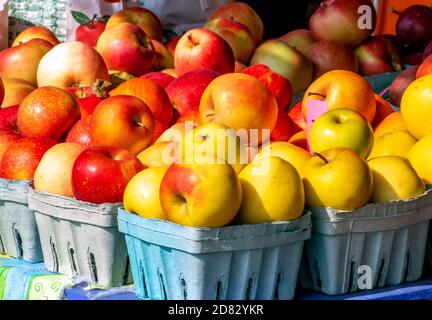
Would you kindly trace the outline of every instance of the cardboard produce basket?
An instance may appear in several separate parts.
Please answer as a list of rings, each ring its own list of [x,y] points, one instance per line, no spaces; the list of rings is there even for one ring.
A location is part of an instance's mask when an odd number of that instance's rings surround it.
[[[13,257],[31,262],[39,262],[43,261],[43,256],[34,211],[28,208],[28,187],[32,182],[28,180],[16,180],[0,179],[0,253]]]
[[[364,289],[359,284],[360,278],[370,269],[370,289],[409,282],[418,280],[422,275],[427,244],[429,223],[432,216],[432,193],[430,189],[425,195],[406,201],[397,201],[384,204],[369,204],[357,210],[346,212],[322,208],[311,208],[313,225],[311,238],[306,244],[305,254],[301,272],[301,283],[303,287],[310,288],[331,295],[340,295]]]
[[[161,300],[220,300],[293,299],[295,291],[304,241],[310,238],[310,213],[306,213],[298,220],[290,222],[279,222],[256,225],[231,226],[220,228],[194,228],[181,226],[170,222],[152,219],[146,219],[119,209],[119,230],[125,234],[135,282],[136,293],[141,299]]]
[[[39,231],[45,264],[47,269],[52,272],[57,272],[72,276],[83,277],[91,283],[104,287],[118,287],[132,283],[129,261],[124,237],[117,229],[117,210],[121,204],[106,204],[98,205],[79,201],[75,199],[51,194],[37,192],[29,188],[29,207],[35,211],[36,220]]]

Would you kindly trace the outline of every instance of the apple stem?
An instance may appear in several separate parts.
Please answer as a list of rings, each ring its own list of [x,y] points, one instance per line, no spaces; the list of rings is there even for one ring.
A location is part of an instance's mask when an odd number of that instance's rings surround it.
[[[314,151],[313,156],[317,156],[321,159],[327,164],[330,162],[322,155],[319,153],[315,152]]]
[[[97,13],[96,15],[95,13],[90,23],[90,25],[92,28],[96,27],[94,25],[94,23],[97,17]]]
[[[318,93],[314,93],[310,92],[308,93],[308,97],[309,97],[313,95],[316,95],[322,97],[324,100],[326,97],[326,96],[322,94]]]

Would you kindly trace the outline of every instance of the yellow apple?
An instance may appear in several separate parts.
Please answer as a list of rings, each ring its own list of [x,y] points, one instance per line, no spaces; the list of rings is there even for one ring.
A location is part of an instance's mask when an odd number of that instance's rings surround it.
[[[193,130],[192,132],[186,133],[179,146],[178,155],[185,163],[192,162],[202,163],[209,162],[211,163],[217,161],[223,163],[225,162],[231,165],[238,174],[248,162],[248,159],[246,146],[243,144],[239,136],[231,129],[224,125],[216,123],[207,123]]]
[[[167,218],[160,204],[159,191],[161,182],[168,168],[169,167],[154,167],[152,168],[148,168],[142,171],[133,177],[128,184],[125,190],[123,201],[124,203],[125,210],[136,214],[145,218],[152,218],[166,220]]]
[[[372,201],[376,203],[382,203],[397,200],[405,200],[419,196],[425,193],[425,185],[412,167],[407,159],[396,156],[383,156],[367,161],[372,171],[373,177],[373,192]]]
[[[215,228],[224,226],[228,224],[234,219],[240,207],[242,200],[242,189],[236,173],[232,167],[226,163],[222,164],[201,164],[194,163],[190,164],[174,164],[170,166],[161,183],[160,190],[160,199],[161,205],[169,220],[175,223],[187,226],[198,227],[211,227]]]
[[[408,154],[408,158],[412,166],[420,177],[421,177],[426,184],[432,184],[432,135],[428,135],[416,143],[411,149]]]
[[[185,134],[190,132],[194,130],[196,127],[192,121],[187,121],[189,122],[181,123],[177,123],[172,126],[163,132],[161,136],[157,139],[155,143],[166,142],[172,142],[174,141],[180,143],[183,138],[184,138]]]
[[[312,124],[309,134],[309,144],[312,152],[322,152],[328,149],[335,148],[349,148],[355,151],[365,158],[367,157],[372,149],[374,141],[374,135],[373,130],[369,122],[360,114],[354,110],[341,108],[331,110],[323,114]]]
[[[254,160],[257,160],[261,158],[270,156],[274,157],[278,157],[288,162],[296,168],[297,171],[301,176],[304,165],[311,158],[311,154],[305,150],[291,143],[282,141],[272,142],[263,146]]]
[[[367,203],[371,197],[373,189],[372,181],[372,173],[366,161],[353,150],[346,148],[334,148],[315,155],[307,162],[303,170],[303,183],[305,188],[306,204],[312,207],[327,207],[342,210],[352,210],[361,207]]]
[[[397,131],[385,134],[375,138],[374,145],[368,159],[371,159],[384,156],[398,156],[406,158],[408,153],[412,147],[416,144],[417,140],[410,133],[403,131]]]
[[[240,172],[239,177],[242,186],[243,194],[243,199],[237,219],[239,223],[248,224],[256,224],[275,221],[289,221],[297,219],[301,216],[304,210],[305,198],[301,177],[293,165],[278,157],[270,157],[254,160],[249,164]]]
[[[176,159],[178,144],[177,142],[159,142],[161,143],[156,143],[141,152],[141,153],[136,156],[145,167],[168,167],[172,164],[176,162]]]

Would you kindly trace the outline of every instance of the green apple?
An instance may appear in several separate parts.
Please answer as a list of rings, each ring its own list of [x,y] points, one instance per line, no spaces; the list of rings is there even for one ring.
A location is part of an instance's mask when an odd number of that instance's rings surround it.
[[[320,116],[311,126],[309,134],[309,143],[311,151],[319,153],[330,148],[351,148],[366,159],[372,149],[374,142],[374,135],[372,127],[366,119],[356,111],[349,109],[333,109]]]

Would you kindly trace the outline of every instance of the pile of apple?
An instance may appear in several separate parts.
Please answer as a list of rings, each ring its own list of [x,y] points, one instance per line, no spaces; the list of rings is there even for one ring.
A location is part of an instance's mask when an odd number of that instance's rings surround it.
[[[60,43],[47,28],[31,27],[20,34],[12,47],[0,52],[0,102],[0,177],[8,179],[33,179],[35,190],[59,195],[97,204],[123,202],[126,210],[148,218],[158,218],[189,226],[219,227],[232,223],[261,223],[282,220],[294,220],[301,216],[306,205],[348,210],[359,208],[369,202],[385,202],[417,197],[425,193],[425,183],[432,183],[431,108],[432,75],[421,78],[404,92],[400,112],[394,112],[386,100],[375,94],[369,84],[358,74],[335,65],[316,74],[316,80],[312,83],[312,64],[302,53],[282,40],[272,40],[262,43],[263,27],[261,19],[248,5],[234,1],[215,10],[204,27],[191,30],[162,44],[162,25],[154,14],[143,8],[126,9],[113,15],[100,31],[95,47],[94,34],[87,38],[79,31],[79,41]],[[326,14],[348,14],[354,18],[353,8],[371,2],[358,0],[346,1],[333,0],[324,2],[311,19],[311,25],[337,20],[357,26],[357,20],[330,18]],[[311,99],[325,104],[327,109],[308,129],[306,122]],[[368,38],[371,30],[338,35],[354,47]],[[307,89],[303,101],[288,111],[293,92]],[[311,34],[319,34],[321,27],[311,28]],[[331,63],[342,61],[332,54]],[[328,7],[341,6],[340,10],[333,9],[327,12]],[[337,32],[328,26],[327,33]]]

